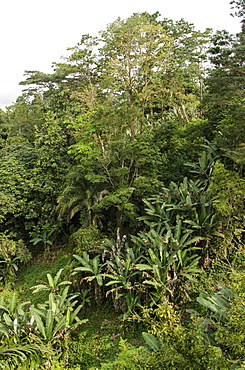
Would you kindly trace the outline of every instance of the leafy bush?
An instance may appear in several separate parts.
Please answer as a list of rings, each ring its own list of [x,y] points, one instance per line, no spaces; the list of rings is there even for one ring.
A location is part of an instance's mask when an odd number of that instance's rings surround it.
[[[70,236],[68,243],[68,249],[77,254],[81,254],[85,251],[89,251],[97,249],[101,242],[101,238],[100,234],[98,230],[95,226],[89,226],[91,227],[84,228],[80,228]]]
[[[116,357],[116,359],[110,362],[103,362],[100,367],[93,367],[88,370],[99,370],[97,369],[106,370],[140,370],[145,369],[144,364],[146,360],[149,355],[146,348],[141,346],[137,348],[126,341],[122,339],[120,339],[119,347],[120,351]]]
[[[183,326],[178,313],[170,303],[166,302],[160,305],[155,309],[144,309],[142,320],[147,322],[149,326],[149,332],[148,336],[144,332],[144,336],[153,351],[146,361],[142,369],[160,370],[165,369],[188,370],[213,369],[211,370],[230,369],[228,360],[224,357],[221,349],[211,345],[204,340],[203,330],[199,322],[194,320],[188,323]]]
[[[12,283],[15,279],[16,275],[15,274],[18,269],[18,262],[28,262],[31,258],[31,254],[27,248],[24,244],[22,240],[14,241],[10,236],[5,233],[0,233],[0,264],[2,265],[2,269],[1,273],[3,280],[5,284]]]

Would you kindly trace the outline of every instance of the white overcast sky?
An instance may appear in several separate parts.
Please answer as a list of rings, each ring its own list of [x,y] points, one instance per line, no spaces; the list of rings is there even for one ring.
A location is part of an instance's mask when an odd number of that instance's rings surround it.
[[[66,55],[66,48],[75,46],[83,34],[87,33],[96,36],[100,30],[104,30],[108,24],[114,22],[118,16],[124,19],[136,12],[146,11],[152,14],[159,10],[162,18],[167,18],[175,20],[183,19],[194,24],[197,30],[204,30],[209,27],[217,30],[225,29],[232,33],[237,33],[240,29],[239,19],[230,17],[230,9],[229,0],[123,0],[119,1],[107,0],[5,0],[1,0],[0,45],[0,109],[10,105],[21,93],[22,87],[17,84],[24,79],[24,70],[38,70],[50,74],[52,62],[59,62],[62,55]]]

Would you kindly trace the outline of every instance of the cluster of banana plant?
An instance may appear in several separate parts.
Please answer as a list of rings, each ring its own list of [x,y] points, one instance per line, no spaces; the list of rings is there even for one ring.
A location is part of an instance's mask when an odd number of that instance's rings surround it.
[[[48,299],[42,304],[38,304],[37,308],[33,305],[30,306],[30,313],[43,340],[47,343],[56,342],[63,338],[66,332],[75,328],[87,320],[80,320],[78,315],[84,304],[78,304],[78,294],[69,294],[70,281],[59,281],[63,270],[64,269],[60,269],[54,278],[49,274],[47,274],[48,283],[39,285],[32,287],[34,294],[44,291],[49,292]]]
[[[17,369],[20,364],[30,364],[33,360],[36,364],[38,361],[50,363],[60,351],[71,331],[88,320],[81,320],[78,315],[84,305],[79,303],[78,294],[69,294],[70,281],[60,281],[62,269],[53,277],[47,273],[47,283],[42,284],[32,287],[34,294],[44,291],[48,292],[48,299],[43,303],[36,306],[30,302],[18,302],[17,297],[15,292],[6,302],[2,296],[0,299],[0,370],[1,368],[1,361],[5,364],[5,368],[9,368]]]
[[[207,254],[211,238],[215,236],[222,236],[218,231],[217,215],[214,211],[212,194],[208,187],[198,180],[194,181],[185,178],[179,186],[172,182],[168,188],[163,189],[162,193],[145,201],[146,209],[146,216],[142,217],[148,230],[140,233],[136,236],[131,236],[131,244],[123,242],[118,243],[107,240],[101,249],[101,253],[91,258],[87,252],[80,256],[74,255],[80,265],[74,269],[73,274],[81,274],[81,281],[92,283],[106,296],[111,293],[115,307],[123,311],[127,314],[138,306],[156,303],[163,292],[174,302],[179,301],[183,295],[189,297],[188,291],[196,277],[202,270],[204,258]]]
[[[186,293],[185,284],[187,280],[192,281],[194,275],[197,275],[200,271],[197,267],[200,256],[188,252],[198,247],[192,246],[197,242],[197,237],[188,239],[186,235],[173,240],[170,234],[166,240],[153,229],[146,233],[141,233],[136,237],[132,237],[133,245],[130,249],[127,243],[121,244],[113,243],[109,241],[104,245],[104,249],[101,254],[90,259],[86,251],[82,257],[74,256],[82,264],[74,269],[73,274],[82,274],[81,281],[88,282],[94,282],[97,287],[101,289],[103,287],[105,296],[111,294],[115,309],[123,311],[125,318],[138,307],[154,304],[164,292],[175,302],[182,292]]]
[[[193,282],[195,276],[202,271],[198,268],[198,264],[200,257],[195,252],[198,248],[195,244],[199,241],[201,237],[191,237],[191,233],[186,232],[184,233],[181,220],[178,220],[173,234],[172,229],[164,233],[163,229],[157,231],[152,228],[149,232],[139,234],[140,238],[138,237],[133,239],[135,243],[144,243],[147,247],[147,255],[144,259],[144,263],[136,266],[143,272],[147,271],[147,275],[145,274],[144,284],[154,287],[156,291],[155,295],[160,297],[162,291],[166,291],[169,297],[173,301],[177,301],[183,293],[188,296],[188,286],[187,282]]]
[[[176,229],[179,236],[181,227],[184,233],[188,235],[187,239],[195,237],[199,237],[199,255],[204,256],[208,253],[208,249],[210,241],[213,237],[224,237],[219,231],[219,227],[218,214],[214,207],[215,200],[209,187],[200,180],[191,180],[185,177],[183,182],[179,185],[171,181],[169,188],[165,188],[162,193],[150,199],[144,201],[146,205],[146,215],[142,218],[150,228],[157,229],[160,225],[162,234],[174,234]]]
[[[73,255],[81,265],[73,270],[72,275],[81,274],[80,282],[85,282],[89,284],[94,283],[95,300],[97,294],[103,295],[105,297],[111,293],[115,309],[118,310],[129,313],[140,301],[140,286],[139,273],[141,276],[141,272],[137,269],[136,264],[141,260],[142,256],[138,251],[127,247],[127,243],[116,243],[110,240],[106,240],[100,253],[91,259],[87,252],[83,252],[83,256]]]
[[[7,299],[3,297],[0,298],[0,369],[18,369],[20,365],[26,366],[28,367],[32,362],[39,363],[48,357],[54,355],[51,349],[44,344],[36,332],[36,328],[33,317],[30,314],[29,307],[31,302],[24,302],[20,303],[18,302],[16,293],[13,293],[11,297]]]

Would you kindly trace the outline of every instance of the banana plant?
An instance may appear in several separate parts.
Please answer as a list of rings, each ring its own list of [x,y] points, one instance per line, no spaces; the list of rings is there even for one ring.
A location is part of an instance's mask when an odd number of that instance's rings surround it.
[[[142,217],[142,218],[150,229],[154,229],[159,235],[165,235],[169,234],[173,240],[178,240],[178,234],[185,225],[185,232],[193,234],[192,238],[197,237],[197,241],[200,235],[199,241],[204,240],[200,245],[202,248],[201,255],[206,255],[210,240],[214,237],[224,237],[218,230],[219,224],[217,214],[213,206],[215,201],[211,189],[203,185],[202,181],[196,180],[195,181],[184,178],[181,184],[170,183],[169,188],[164,188],[162,193],[154,197],[144,201],[146,206],[146,216]],[[172,235],[177,232],[177,237],[173,238]]]
[[[105,239],[103,242],[103,245],[101,246],[102,256],[102,261],[106,259],[113,260],[116,256],[120,256],[125,250],[125,248],[127,245],[127,243],[121,242],[116,242],[113,240],[109,239]]]
[[[176,215],[179,214],[183,217],[190,216],[194,207],[198,205],[200,193],[203,191],[198,181],[194,181],[184,178],[182,183],[179,185],[173,182],[170,183],[169,188],[163,188],[162,193],[148,200],[144,199],[143,200],[147,207],[145,209],[147,216],[140,217],[142,220],[149,221],[153,227],[159,224],[163,226],[167,223],[171,225],[175,223]]]
[[[116,256],[112,262],[111,260],[107,262],[107,269],[104,275],[107,280],[110,280],[104,285],[111,288],[106,294],[112,293],[113,301],[115,308],[124,311],[124,318],[126,318],[132,311],[135,307],[140,305],[141,295],[141,273],[136,268],[136,264],[140,257],[134,254],[134,252],[130,247],[125,254],[120,257]]]
[[[135,276],[138,275],[138,271],[134,269],[134,264],[132,264],[132,261],[130,255],[127,255],[127,256],[126,260],[122,259],[117,256],[114,261],[109,261],[107,265],[107,269],[108,273],[106,273],[103,275],[111,280],[104,285],[108,286],[115,285],[115,287],[111,290],[122,290],[120,289],[130,290],[134,289],[136,286],[137,279],[134,279]]]
[[[192,219],[184,219],[185,224],[190,225],[189,227],[195,232],[198,232],[202,236],[206,236],[206,240],[210,240],[213,236],[224,237],[224,235],[217,231],[219,226],[218,215],[214,210],[213,204],[215,200],[212,196],[212,192],[211,189],[207,189],[206,192],[200,195],[198,208],[193,209],[193,215]]]
[[[79,325],[87,321],[88,320],[80,320],[78,315],[85,303],[78,304],[78,294],[69,295],[70,281],[59,281],[62,272],[61,268],[54,278],[49,274],[47,274],[48,283],[33,287],[34,289],[33,294],[37,293],[43,290],[49,290],[49,295],[48,300],[42,304],[39,304],[37,309],[33,304],[30,308],[30,312],[32,319],[35,324],[40,335],[47,342],[52,342],[61,338],[62,338],[65,332],[73,330]]]
[[[47,276],[47,280],[49,280],[43,284],[36,285],[30,288],[31,289],[32,289],[34,294],[39,292],[44,291],[55,293],[59,291],[61,287],[73,284],[71,282],[66,280],[60,282],[61,275],[63,271],[63,269],[60,269],[55,276],[56,277],[52,277],[48,272]]]
[[[29,338],[21,339],[17,344],[16,338],[12,337],[7,337],[5,338],[1,338],[0,349],[0,369],[6,370],[23,369],[37,369],[38,365],[45,362],[46,359],[55,355],[53,351],[49,348],[37,340],[37,343],[33,343],[33,338],[27,339]]]
[[[143,284],[154,286],[157,290],[166,289],[167,276],[169,267],[171,263],[171,259],[169,258],[167,264],[164,264],[156,253],[152,248],[148,248],[148,257],[145,258],[145,263],[140,263],[135,266],[137,270],[142,271],[143,271],[143,275],[147,277],[146,278],[143,282]]]
[[[52,305],[53,306],[36,308],[33,306],[30,307],[30,312],[34,321],[36,325],[37,330],[40,336],[44,342],[49,343],[56,342],[63,339],[66,332],[74,330],[78,326],[88,321],[86,320],[80,320],[77,316],[82,307],[78,306],[75,310],[71,306],[67,308],[66,312],[60,312],[54,301]],[[49,301],[53,301],[52,297]]]
[[[187,231],[184,227],[182,219],[178,214],[177,219],[174,226],[167,224],[161,229],[159,224],[157,228],[153,228],[148,232],[139,234],[141,241],[148,247],[147,252],[141,262],[136,264],[135,268],[142,271],[142,275],[146,277],[143,282],[146,286],[151,287],[159,293],[164,290],[169,294],[172,300],[178,299],[180,292],[185,292],[187,295],[187,290],[185,282],[187,280],[193,282],[195,276],[202,271],[198,268],[199,257],[196,252],[199,249],[198,244],[204,238],[199,236],[192,236],[192,231]],[[138,239],[134,237],[134,242],[138,242]]]
[[[220,346],[215,335],[217,322],[222,327],[226,327],[229,320],[232,304],[233,300],[237,297],[233,290],[227,287],[220,283],[217,284],[218,291],[215,292],[209,295],[207,293],[201,292],[197,298],[197,302],[208,310],[204,318],[201,318],[199,322],[202,328],[203,333],[203,337],[206,342],[215,346]],[[189,312],[195,316],[200,316],[198,312],[194,310],[189,310]]]
[[[212,317],[217,321],[221,321],[225,323],[227,320],[227,314],[230,307],[231,303],[235,296],[235,293],[230,289],[223,285],[224,284],[219,283],[218,286],[218,291],[213,294],[209,296],[206,294],[200,294],[200,295],[197,299],[198,303],[209,309],[212,313]]]
[[[171,214],[169,210],[168,212],[168,208],[171,204],[172,206],[171,199],[166,193],[161,193],[160,195],[156,195],[155,197],[147,199],[143,199],[144,204],[145,202],[146,207],[145,211],[146,215],[139,218],[140,220],[144,220],[147,225],[147,221],[150,221],[153,225],[157,225],[160,223],[164,224],[166,221],[170,221],[171,217]]]
[[[188,162],[184,164],[189,167],[190,167],[190,172],[194,174],[206,185],[209,179],[212,174],[215,162],[220,156],[217,149],[214,145],[207,141],[207,145],[202,146],[206,149],[201,154],[197,162],[198,163],[194,163]]]
[[[92,259],[91,260],[89,255],[87,252],[83,252],[83,257],[77,255],[73,255],[73,257],[77,259],[81,264],[81,265],[73,269],[71,275],[75,275],[79,273],[84,272],[86,276],[81,279],[89,282],[95,280],[98,285],[101,286],[103,285],[103,279],[104,275],[101,271],[102,271],[103,264],[100,264],[99,260],[100,258],[99,254]]]
[[[53,351],[42,343],[39,337],[35,335],[35,325],[30,313],[29,308],[30,302],[24,302],[20,303],[18,302],[16,293],[13,293],[11,297],[6,300],[1,295],[0,300],[0,369],[10,369],[23,367],[28,368],[33,361],[36,363],[43,362],[48,357],[54,355]]]
[[[50,248],[53,244],[53,239],[52,234],[53,234],[55,230],[54,228],[50,231],[46,230],[48,229],[43,229],[42,234],[40,234],[40,236],[32,238],[30,241],[31,242],[32,242],[34,246],[38,244],[38,243],[42,243],[43,244],[45,253],[49,253],[50,249]]]
[[[29,327],[30,319],[28,308],[31,302],[25,302],[19,303],[17,300],[17,294],[14,292],[10,298],[6,301],[2,295],[0,298],[0,335],[5,335],[6,337],[10,337],[13,335],[17,341],[21,338],[29,335],[31,330],[30,325]]]

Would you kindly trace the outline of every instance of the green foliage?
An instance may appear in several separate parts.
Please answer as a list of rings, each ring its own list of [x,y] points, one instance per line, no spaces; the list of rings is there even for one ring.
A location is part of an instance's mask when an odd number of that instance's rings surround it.
[[[44,347],[42,344],[40,345],[29,343],[21,342],[17,345],[14,338],[9,340],[7,338],[1,342],[0,351],[0,368],[5,370],[30,369],[37,369],[40,363],[40,357],[43,356],[52,354],[52,352]]]
[[[42,304],[38,304],[38,309],[33,306],[30,307],[30,314],[34,317],[38,330],[45,341],[49,342],[63,340],[66,331],[70,331],[86,321],[87,320],[80,320],[77,315],[82,308],[83,304],[78,305],[77,294],[69,295],[68,293],[71,282],[67,281],[59,281],[62,271],[60,269],[54,278],[49,274],[47,274],[48,284],[42,284],[32,287],[34,294],[38,293],[43,290],[50,291],[48,300]]]
[[[33,293],[38,293],[41,291],[46,291],[51,292],[55,294],[58,290],[59,292],[60,287],[65,285],[69,285],[72,283],[69,281],[63,281],[59,282],[63,269],[60,269],[57,273],[54,278],[49,274],[47,274],[47,277],[48,281],[46,284],[42,284],[38,285],[32,287]]]
[[[58,196],[58,211],[61,217],[65,216],[68,222],[74,222],[78,213],[83,216],[82,226],[96,225],[111,236],[121,238],[125,233],[129,233],[129,223],[137,229],[138,225],[135,220],[142,210],[142,195],[149,196],[151,192],[158,190],[162,179],[169,177],[162,173],[163,165],[170,165],[170,153],[177,142],[176,158],[179,162],[179,170],[188,156],[188,149],[193,145],[183,136],[179,140],[179,134],[183,125],[197,119],[202,93],[202,77],[204,72],[205,50],[209,32],[200,33],[195,31],[193,26],[184,21],[158,20],[159,14],[137,13],[125,20],[118,19],[101,32],[100,40],[85,34],[79,43],[74,47],[64,63],[54,64],[55,69],[53,74],[46,74],[36,71],[29,71],[27,80],[21,84],[34,84],[43,98],[43,103],[38,106],[46,108],[43,123],[36,126],[34,141],[38,152],[35,183],[42,190],[38,192],[39,201],[44,203],[36,232],[38,237],[46,222],[48,213],[53,216],[53,209],[48,203],[54,205],[49,193]],[[157,129],[161,128],[166,139],[166,121],[171,126],[176,126],[170,139],[170,145],[163,148],[157,134]],[[75,163],[66,177],[64,163]],[[64,188],[58,188],[64,178],[66,179]],[[187,144],[183,155],[183,141]],[[72,161],[66,157],[67,149]],[[46,161],[46,152],[51,159]],[[99,40],[101,47],[97,47]]]
[[[89,369],[94,366],[100,366],[101,362],[106,360],[110,358],[117,353],[117,338],[114,339],[114,343],[111,339],[112,334],[104,334],[101,330],[99,334],[98,332],[93,332],[85,330],[81,332],[77,335],[73,337],[69,345],[69,358],[70,364],[79,364],[80,368]]]
[[[48,255],[50,251],[50,246],[54,245],[53,244],[53,239],[52,234],[53,234],[55,230],[54,228],[49,231],[46,229],[44,229],[41,236],[39,237],[35,237],[30,240],[31,243],[33,243],[33,245],[37,245],[38,243],[42,243],[44,247],[44,250]]]
[[[13,332],[17,339],[29,335],[30,331],[27,324],[29,320],[28,314],[26,312],[25,307],[29,305],[30,302],[24,302],[18,305],[17,298],[17,294],[13,293],[9,299],[5,300],[3,296],[1,296],[1,303],[0,305],[1,309],[0,313],[1,317],[1,335],[5,334],[8,338]]]
[[[90,251],[98,249],[99,246],[101,241],[101,236],[98,230],[95,226],[89,226],[91,227],[84,228],[80,228],[70,236],[68,243],[68,247],[71,251],[76,253],[77,254],[81,254],[85,251],[89,252]]]
[[[142,218],[149,228],[149,232],[141,232],[136,236],[132,236],[133,247],[129,248],[128,243],[119,242],[115,243],[108,241],[102,246],[102,252],[91,259],[87,253],[83,252],[83,257],[75,256],[83,265],[74,269],[74,273],[81,272],[84,276],[81,281],[96,281],[99,287],[104,285],[107,291],[106,295],[112,293],[113,304],[116,309],[124,312],[125,319],[134,309],[147,302],[153,304],[161,297],[161,292],[165,292],[174,302],[178,302],[184,297],[190,299],[189,292],[195,279],[202,271],[199,267],[202,258],[202,264],[208,264],[209,242],[214,237],[219,237],[223,235],[216,230],[219,225],[216,221],[216,217],[211,190],[207,186],[207,178],[204,182],[189,180],[185,178],[179,186],[172,182],[169,188],[164,188],[160,195],[145,201],[147,215]]]
[[[227,319],[223,326],[219,325],[216,327],[215,338],[216,341],[221,348],[224,348],[227,355],[232,361],[236,362],[240,365],[244,366],[245,362],[244,354],[243,350],[245,341],[245,336],[244,325],[242,316],[243,306],[243,301],[239,298],[235,298],[230,307],[226,315]]]
[[[44,233],[50,234],[56,229],[57,233],[61,224],[57,221],[56,206],[57,195],[61,192],[64,176],[67,170],[69,161],[67,154],[67,137],[63,130],[62,123],[55,118],[54,114],[50,112],[45,115],[45,121],[40,128],[36,128],[35,145],[37,151],[38,157],[33,173],[33,177],[34,183],[32,192],[33,196],[29,205],[30,217],[35,219],[35,226],[32,226],[30,234],[33,238],[39,237],[42,238]],[[54,232],[52,237],[56,236]]]
[[[205,318],[200,320],[200,323],[204,330],[204,336],[206,341],[218,347],[222,350],[224,356],[230,364],[231,368],[243,368],[245,362],[243,349],[244,347],[244,328],[242,315],[243,307],[244,295],[240,289],[237,289],[240,284],[240,279],[243,279],[244,273],[236,273],[232,278],[234,285],[232,290],[221,284],[218,285],[218,291],[209,296],[207,295],[203,295],[197,299],[200,304],[204,306],[213,313],[209,314],[209,319]],[[237,285],[237,279],[239,279],[239,283]]]
[[[83,167],[79,166],[71,168],[66,177],[66,181],[64,190],[58,198],[58,205],[57,210],[59,213],[59,217],[66,216],[67,221],[70,221],[79,211],[82,216],[81,219],[81,226],[86,227],[86,226],[90,227],[94,225],[98,222],[98,215],[94,212],[93,207],[106,192],[104,188],[104,184],[99,182],[98,180],[94,181],[90,181],[85,175]]]
[[[0,190],[0,205],[1,203],[0,220],[1,224],[3,223],[11,225],[11,226],[16,224],[14,218],[20,217],[19,216],[24,213],[26,205],[26,199],[30,191],[32,185],[32,181],[30,175],[22,164],[14,158],[10,156],[4,156],[0,158],[0,176],[2,180]],[[7,230],[2,228],[3,231]]]
[[[2,269],[1,274],[5,285],[7,285],[15,280],[15,274],[18,269],[18,262],[27,262],[31,259],[31,255],[29,251],[24,244],[22,240],[14,241],[10,236],[3,232],[0,236],[0,264],[2,265]]]
[[[73,270],[72,275],[76,274],[80,272],[85,272],[89,275],[87,277],[83,278],[84,280],[91,281],[95,280],[98,285],[101,286],[103,285],[102,279],[103,275],[101,273],[101,266],[99,262],[99,256],[96,256],[92,259],[91,260],[87,252],[83,252],[83,257],[77,256],[79,255],[74,255],[74,256],[78,261],[81,265],[77,267]]]
[[[149,254],[149,257],[144,256],[144,260],[143,265],[139,264],[138,268],[143,271],[147,269],[148,276],[144,283],[150,284],[159,290],[166,289],[174,300],[180,299],[180,294],[185,293],[188,297],[186,281],[193,282],[195,276],[202,271],[197,268],[201,261],[200,258],[207,261],[209,242],[213,237],[222,236],[217,229],[219,225],[216,221],[216,216],[211,191],[199,181],[193,181],[185,178],[179,186],[172,182],[168,188],[164,188],[161,194],[144,201],[146,205],[146,216],[142,217],[150,230],[147,232],[140,232],[137,237],[132,237],[135,244],[139,244],[143,250]]]
[[[54,72],[50,74],[29,70],[22,85],[32,85],[6,112],[0,111],[0,262],[2,282],[9,288],[17,275],[36,294],[32,297],[20,283],[21,302],[15,294],[0,299],[0,369],[42,369],[81,368],[162,370],[167,369],[229,369],[245,367],[244,352],[243,302],[244,298],[244,156],[244,25],[236,36],[220,30],[210,39],[210,30],[200,32],[183,20],[177,21],[159,18],[159,13],[152,14],[136,13],[124,20],[118,18],[96,37],[84,35],[76,46],[69,49],[69,56],[61,63],[53,63]],[[144,323],[143,336],[151,351],[145,346],[137,347],[124,340],[119,320],[113,333],[108,331],[103,336],[105,323],[93,334],[82,330],[82,309],[85,315],[95,305],[102,310],[106,301],[128,325],[134,319]],[[21,262],[27,262],[30,255],[25,245],[33,252],[45,251],[44,258],[36,257],[28,267],[21,266]],[[237,16],[244,17],[243,0],[231,2]],[[69,240],[68,250],[72,251],[74,261],[64,245],[55,257],[56,249],[64,239]],[[208,43],[211,68],[208,72],[206,68]],[[215,288],[217,278],[224,283]],[[98,317],[92,316],[94,326]],[[4,290],[3,297],[10,293]]]
[[[216,320],[226,321],[227,317],[227,312],[228,308],[230,308],[231,301],[234,297],[234,292],[227,288],[223,285],[222,284],[218,284],[218,289],[219,291],[211,296],[209,296],[202,294],[197,299],[198,302],[213,312]]]
[[[190,369],[197,370],[201,368],[214,369],[230,369],[229,361],[223,355],[221,349],[204,342],[203,337],[202,329],[198,323],[194,321],[183,326],[178,313],[167,301],[154,309],[145,309],[141,319],[148,323],[151,335],[148,332],[147,340],[154,350],[145,362],[142,368],[149,369]]]
[[[223,216],[233,218],[235,216],[239,217],[243,212],[243,197],[245,189],[245,185],[244,181],[236,172],[227,170],[223,164],[219,162],[215,164],[212,182],[211,186],[214,194],[216,195],[217,199],[215,203],[215,207]]]
[[[127,338],[127,341],[134,344],[139,343],[140,337],[139,326],[133,323],[122,323],[121,321],[115,313],[111,305],[108,304],[101,307],[94,307],[87,311],[88,322],[85,324],[78,330],[71,334],[71,339],[69,343],[69,366],[71,367],[79,364],[81,368],[85,370],[100,367],[102,363],[112,361],[115,359],[118,353],[119,349],[120,338]]]
[[[244,25],[242,24],[241,32],[235,35],[231,35],[225,30],[216,32],[212,39],[212,45],[210,49],[210,57],[213,67],[207,80],[208,92],[206,99],[206,115],[212,123],[219,145],[226,150],[235,150],[240,144],[244,142],[244,95],[242,89],[244,82]]]
[[[2,295],[0,299],[0,336],[1,340],[0,357],[0,364],[1,368],[5,368],[16,369],[23,364],[27,365],[33,362],[38,363],[53,354],[52,350],[45,346],[35,333],[33,329],[33,320],[28,309],[30,302],[25,302],[19,303],[15,292],[9,299],[5,300]]]
[[[18,97],[15,103],[11,106],[7,108],[7,119],[4,126],[7,130],[8,134],[10,138],[17,137],[21,138],[21,142],[24,139],[29,142],[33,143],[35,136],[35,126],[40,126],[44,119],[44,106],[40,94],[33,95],[33,94],[24,93]]]
[[[140,347],[136,348],[137,347],[131,345],[124,340],[120,340],[119,347],[120,348],[120,352],[117,356],[115,360],[107,363],[106,362],[102,363],[100,369],[107,370],[114,370],[118,369],[123,370],[134,370],[145,369],[144,366],[144,358],[147,354],[147,352],[145,348],[144,347]],[[99,369],[94,367],[89,370],[96,370]]]
[[[40,291],[37,295],[33,295],[31,287],[40,283],[44,285],[48,285],[44,283],[47,278],[47,273],[54,277],[61,268],[63,270],[62,274],[65,280],[69,280],[70,276],[69,277],[70,271],[74,266],[72,257],[67,250],[59,249],[61,250],[52,251],[48,257],[47,254],[40,254],[36,257],[32,258],[31,262],[24,266],[20,266],[17,276],[16,287],[20,290],[22,297],[26,300],[31,300],[35,305],[38,303],[43,303],[47,299],[48,295],[48,290]]]
[[[245,186],[244,179],[239,176],[237,172],[227,170],[223,164],[218,161],[215,165],[211,185],[212,191],[216,199],[214,206],[220,214],[222,216],[220,226],[220,231],[225,235],[223,243],[219,244],[218,248],[220,255],[226,258],[229,256],[231,262],[235,254],[234,252],[242,248],[244,243],[243,239],[244,227],[244,194]]]
[[[235,14],[232,16],[244,17],[244,1],[242,0],[232,0],[231,2],[230,0],[231,9],[236,9]]]
[[[69,338],[69,333],[88,320],[82,320],[77,316],[84,304],[78,304],[77,294],[72,295],[68,294],[70,282],[66,281],[60,281],[61,269],[54,278],[49,273],[47,276],[48,284],[44,284],[33,287],[35,293],[45,290],[50,291],[48,298],[44,303],[40,304],[36,307],[30,302],[18,303],[16,293],[14,293],[6,303],[3,297],[0,302],[0,327],[1,349],[3,353],[3,357],[13,353],[9,360],[14,362],[15,358],[18,363],[30,362],[34,357],[37,362],[46,357],[51,364],[54,349],[57,354],[61,352],[61,348],[64,348],[65,356],[68,359],[67,345]],[[13,342],[16,346],[11,346]]]
[[[148,345],[151,350],[156,352],[160,350],[162,346],[162,343],[158,340],[157,339],[154,335],[150,334],[151,333],[142,332],[142,335],[145,341]]]

